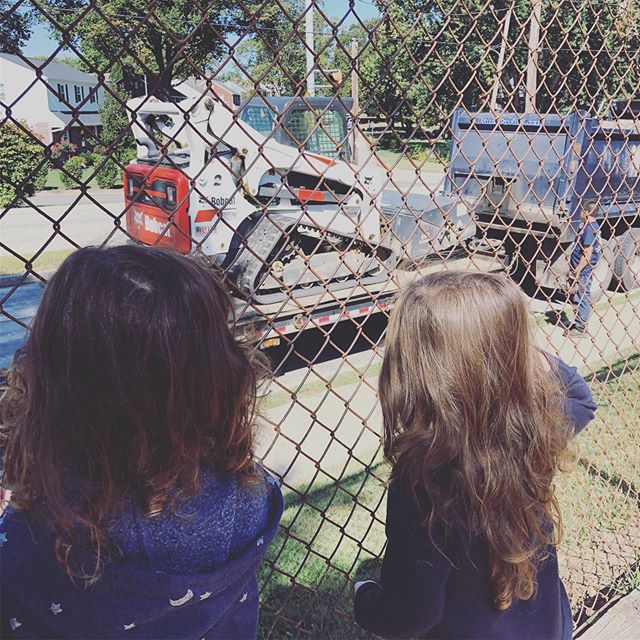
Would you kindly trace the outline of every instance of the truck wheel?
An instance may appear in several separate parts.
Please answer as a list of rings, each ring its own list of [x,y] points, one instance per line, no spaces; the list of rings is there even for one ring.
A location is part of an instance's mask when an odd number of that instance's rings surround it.
[[[591,301],[595,302],[601,299],[609,287],[613,278],[615,257],[612,239],[602,243],[602,251],[601,256],[593,272],[593,278],[591,288]]]
[[[640,287],[640,229],[636,228],[628,230],[623,234],[615,239],[617,246],[614,265],[614,272],[617,279],[621,282],[624,289],[628,291]]]

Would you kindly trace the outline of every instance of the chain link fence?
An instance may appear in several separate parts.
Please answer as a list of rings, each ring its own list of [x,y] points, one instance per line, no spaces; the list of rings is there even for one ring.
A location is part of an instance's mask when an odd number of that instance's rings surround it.
[[[640,582],[640,436],[638,432],[640,397],[640,182],[640,7],[632,1],[512,0],[367,1],[93,0],[3,0],[0,33],[0,244],[3,367],[22,340],[46,277],[76,247],[131,242],[167,246],[194,255],[224,276],[235,299],[237,333],[271,352],[275,372],[262,404],[258,451],[265,465],[282,479],[287,501],[281,532],[260,575],[262,595],[261,634],[265,637],[355,637],[350,596],[353,580],[374,575],[383,550],[386,468],[379,445],[380,418],[375,390],[384,342],[384,325],[400,286],[435,269],[507,271],[530,297],[539,344],[581,368],[601,406],[595,423],[579,438],[580,460],[577,470],[557,482],[567,528],[559,557],[578,629]],[[575,316],[566,272],[583,205],[595,202],[603,250],[592,281],[592,315],[583,339],[565,335],[562,324]],[[26,55],[36,42],[42,43],[42,58]]]

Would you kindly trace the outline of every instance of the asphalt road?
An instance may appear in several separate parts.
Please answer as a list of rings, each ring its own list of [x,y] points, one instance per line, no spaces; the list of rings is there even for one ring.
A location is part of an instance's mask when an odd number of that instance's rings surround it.
[[[43,284],[38,282],[25,284],[18,287],[0,287],[0,303],[3,312],[0,316],[0,368],[8,367],[12,361],[14,353],[23,343],[27,329],[21,323],[28,325],[37,310],[44,288]]]
[[[128,238],[119,226],[124,206],[121,193],[104,192],[90,197],[83,197],[79,194],[68,193],[56,197],[54,192],[37,197],[35,206],[11,208],[0,214],[0,236],[2,244],[23,255],[31,255],[43,248],[47,251],[61,250],[105,243],[122,243]],[[0,257],[10,255],[7,251],[0,249]]]

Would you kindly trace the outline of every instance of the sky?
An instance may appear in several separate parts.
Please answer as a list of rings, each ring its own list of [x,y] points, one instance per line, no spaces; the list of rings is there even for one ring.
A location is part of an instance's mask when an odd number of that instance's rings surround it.
[[[32,35],[30,39],[23,50],[24,55],[32,57],[43,55],[47,56],[57,49],[58,45],[51,37],[45,25],[39,23],[34,26]],[[349,4],[348,0],[323,0],[322,4],[323,10],[326,14],[332,17],[343,17],[349,10]],[[355,11],[360,18],[364,20],[377,16],[379,12],[372,0],[355,0]],[[346,26],[356,21],[351,13],[343,24]],[[74,55],[69,52],[66,55]],[[65,55],[64,51],[61,55]]]

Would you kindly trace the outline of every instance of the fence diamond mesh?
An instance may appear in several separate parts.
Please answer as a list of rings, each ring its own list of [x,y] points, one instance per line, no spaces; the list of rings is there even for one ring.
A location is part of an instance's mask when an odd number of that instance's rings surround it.
[[[376,384],[388,314],[402,285],[434,270],[461,269],[507,272],[530,297],[539,344],[581,368],[601,406],[595,424],[579,438],[580,462],[573,474],[557,481],[567,528],[559,557],[578,629],[638,583],[640,544],[640,436],[638,432],[640,393],[640,180],[640,7],[629,1],[516,0],[364,1],[50,0],[0,1],[0,249],[3,367],[22,340],[46,278],[68,253],[81,246],[133,242],[170,247],[195,256],[222,274],[235,300],[237,333],[270,352],[275,372],[265,392],[259,429],[259,456],[281,480],[287,497],[281,531],[261,572],[262,637],[355,637],[350,594],[353,580],[372,575],[383,551],[386,465],[382,460]],[[581,208],[592,201],[602,229],[602,255],[592,281],[593,314],[583,339],[565,336],[560,321],[573,318],[574,306],[567,291],[568,251],[575,237]],[[33,57],[34,42],[43,43],[41,57]]]

